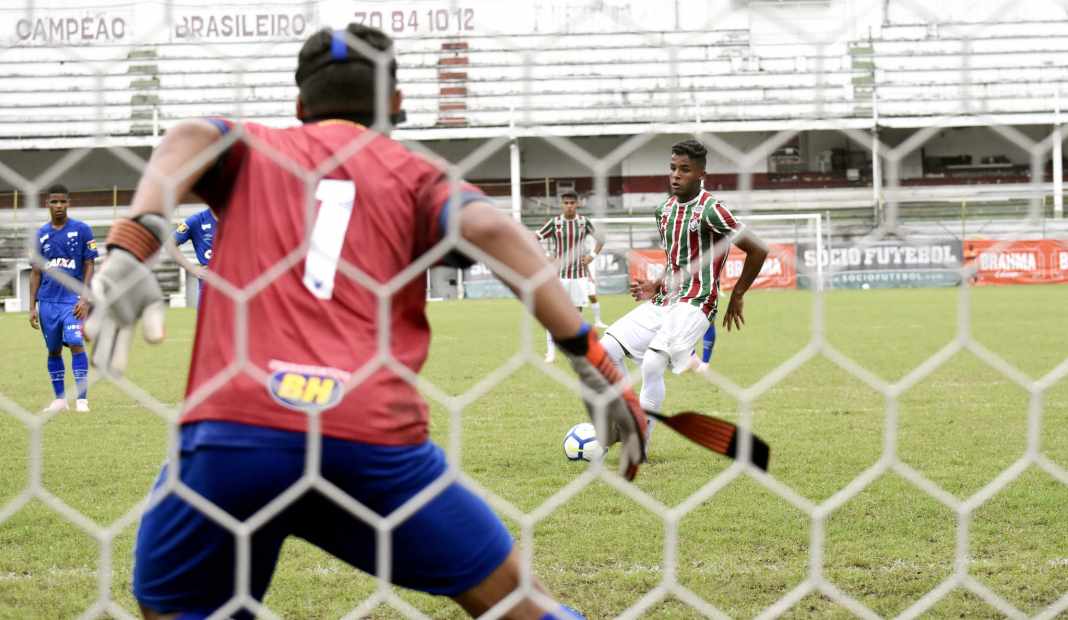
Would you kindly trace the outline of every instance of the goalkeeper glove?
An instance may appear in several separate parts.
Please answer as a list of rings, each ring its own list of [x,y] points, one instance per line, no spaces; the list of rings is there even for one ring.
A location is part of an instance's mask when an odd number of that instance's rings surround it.
[[[606,448],[621,441],[620,474],[628,480],[633,480],[641,463],[645,460],[645,440],[648,424],[647,417],[634,393],[601,345],[594,330],[584,323],[578,334],[573,338],[555,341],[566,355],[582,384],[590,393],[583,393],[583,401],[596,428],[598,437]]]
[[[86,336],[94,343],[92,359],[94,365],[110,373],[121,375],[126,368],[134,324],[139,318],[143,319],[144,338],[151,343],[163,341],[165,305],[160,287],[152,271],[145,263],[161,246],[169,232],[170,227],[166,219],[156,214],[144,214],[135,219],[122,219],[113,225],[107,239],[108,255],[91,283],[94,300],[94,308],[85,325]]]

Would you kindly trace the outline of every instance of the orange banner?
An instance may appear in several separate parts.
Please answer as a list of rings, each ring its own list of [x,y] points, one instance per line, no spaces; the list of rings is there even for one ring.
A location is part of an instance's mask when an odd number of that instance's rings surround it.
[[[769,253],[759,274],[751,288],[796,288],[796,252],[794,244],[781,244],[769,243]],[[666,261],[664,251],[656,248],[656,250],[631,250],[628,254],[628,265],[631,282],[637,278],[647,279],[658,279],[663,273]],[[721,275],[721,290],[731,290],[743,270],[745,254],[732,245],[725,266]]]
[[[1023,240],[1005,243],[992,240],[969,239],[962,244],[965,264],[976,264],[977,270],[971,283],[978,285],[1056,283],[1068,282],[1068,241],[1048,240]]]

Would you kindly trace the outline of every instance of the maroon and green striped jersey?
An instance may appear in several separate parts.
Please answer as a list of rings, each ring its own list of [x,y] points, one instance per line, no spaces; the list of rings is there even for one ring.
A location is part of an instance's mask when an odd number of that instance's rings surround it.
[[[559,262],[559,277],[565,279],[584,278],[589,276],[586,265],[582,264],[581,259],[586,254],[585,243],[587,236],[596,236],[595,226],[587,217],[578,214],[572,219],[566,219],[561,214],[547,221],[536,233],[540,240],[551,239],[553,251]]]
[[[712,320],[716,313],[721,271],[726,263],[730,242],[729,237],[744,227],[723,204],[703,189],[695,198],[682,204],[673,195],[656,209],[655,214],[658,229],[666,256],[665,280],[661,290],[651,299],[654,304],[663,306],[678,302],[697,306]]]

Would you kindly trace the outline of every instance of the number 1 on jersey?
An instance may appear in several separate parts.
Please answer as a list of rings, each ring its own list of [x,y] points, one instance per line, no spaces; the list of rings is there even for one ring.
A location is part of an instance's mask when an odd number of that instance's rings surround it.
[[[347,180],[324,179],[318,183],[315,196],[320,204],[313,226],[309,249],[304,264],[303,284],[317,298],[327,300],[332,298],[337,266],[344,240],[351,217],[356,193],[355,183]]]

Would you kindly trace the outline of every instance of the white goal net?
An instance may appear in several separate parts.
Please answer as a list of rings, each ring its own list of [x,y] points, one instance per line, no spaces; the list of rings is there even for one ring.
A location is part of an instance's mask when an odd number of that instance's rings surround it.
[[[383,283],[334,253],[337,280],[373,290],[381,345],[362,367],[346,369],[345,398],[359,398],[361,382],[375,369],[387,369],[431,400],[450,466],[436,482],[389,514],[378,514],[338,489],[320,471],[322,410],[311,407],[308,419],[307,468],[290,489],[246,520],[236,519],[184,484],[173,467],[149,498],[113,482],[112,466],[132,467],[123,445],[154,439],[156,457],[180,460],[179,416],[209,394],[248,376],[267,384],[271,376],[244,357],[260,326],[249,324],[245,305],[308,256],[306,244],[244,286],[213,281],[219,295],[234,301],[234,338],[241,353],[189,400],[164,399],[138,381],[92,371],[89,390],[113,389],[125,418],[108,428],[93,411],[63,431],[66,453],[49,446],[66,412],[38,413],[44,346],[0,344],[9,376],[0,384],[0,412],[11,459],[0,459],[0,551],[46,566],[27,579],[10,566],[0,570],[0,617],[134,618],[139,614],[129,594],[130,558],[115,552],[146,510],[173,493],[232,533],[236,544],[233,597],[213,613],[215,619],[247,610],[266,619],[286,615],[251,594],[253,535],[303,494],[316,491],[370,527],[378,539],[374,585],[343,616],[428,618],[460,615],[444,600],[413,599],[390,581],[395,566],[391,533],[454,481],[484,497],[510,523],[523,564],[520,586],[481,616],[502,617],[525,597],[557,610],[557,602],[536,588],[536,573],[563,602],[622,617],[769,617],[847,613],[864,618],[938,615],[1054,618],[1068,613],[1063,532],[1042,523],[997,522],[998,530],[1034,532],[1033,546],[1053,548],[1034,571],[1006,584],[991,576],[999,550],[977,559],[976,522],[1012,486],[1033,473],[1053,481],[1048,495],[1005,513],[1045,509],[1063,517],[1068,468],[1050,453],[1051,422],[1063,424],[1066,400],[1054,394],[1068,374],[1063,305],[1059,320],[1039,324],[1040,337],[1015,343],[1045,364],[1027,365],[1004,353],[976,296],[999,283],[1051,297],[1026,297],[1019,314],[1039,311],[1068,281],[1068,225],[1063,210],[1062,97],[1068,92],[1068,9],[1061,2],[308,0],[299,4],[208,1],[27,0],[0,6],[0,329],[28,331],[29,283],[33,268],[47,269],[35,232],[48,221],[44,191],[65,179],[73,187],[71,217],[109,222],[127,206],[152,148],[183,118],[220,116],[279,127],[294,125],[292,78],[301,41],[320,27],[340,27],[351,20],[381,28],[393,37],[409,120],[392,134],[455,181],[465,178],[500,198],[511,192],[516,215],[532,228],[535,200],[551,208],[570,189],[588,199],[585,210],[607,234],[606,253],[595,263],[605,294],[622,293],[635,269],[645,269],[659,251],[650,207],[661,197],[672,142],[696,137],[709,147],[707,188],[730,193],[737,217],[773,246],[759,282],[766,287],[794,290],[802,301],[746,330],[762,330],[776,348],[766,364],[739,364],[736,374],[714,365],[703,375],[671,379],[668,403],[688,392],[749,433],[774,431],[772,467],[766,472],[744,462],[671,469],[682,449],[667,442],[667,428],[655,440],[674,446],[632,484],[600,461],[570,476],[540,470],[551,460],[530,456],[520,446],[540,432],[561,437],[552,419],[541,429],[487,421],[478,407],[490,398],[513,398],[534,410],[566,393],[577,412],[580,387],[567,367],[542,362],[528,317],[521,320],[506,355],[465,349],[462,336],[429,360],[463,376],[448,389],[411,371],[391,349],[387,335],[393,297],[450,251],[465,250],[517,288],[529,310],[535,287],[555,273],[520,282],[461,236],[455,224],[409,268]],[[886,534],[880,522],[895,506],[862,505],[869,526],[832,536],[832,520],[888,479],[900,480],[900,513],[921,502],[944,521],[945,558],[875,567],[851,543]],[[95,585],[88,606],[52,605],[39,610],[35,592],[58,590],[75,570],[48,573],[53,532],[74,530],[98,548],[90,570]],[[592,541],[572,546],[596,557],[570,566],[566,551],[546,557],[544,531],[598,488],[627,500],[578,529]],[[837,442],[787,422],[761,427],[763,407],[782,386],[801,392],[791,381],[818,365],[818,376],[804,375],[817,396],[796,406],[820,420],[834,420]],[[992,409],[967,419],[964,409],[985,404],[950,387],[933,396],[926,382],[964,355],[1011,397],[988,393]],[[772,538],[783,522],[803,533],[752,563],[747,557],[711,561],[692,554],[703,547],[729,547],[741,523]],[[785,508],[780,523],[761,523],[761,513],[717,512],[720,520],[693,538],[685,530],[700,512],[742,486]],[[320,617],[299,584],[334,583],[316,555],[286,577],[289,616]],[[852,289],[952,289],[948,307],[915,293],[860,316],[834,300],[871,301]],[[734,602],[715,598],[734,573],[775,572],[788,562],[774,555],[795,553],[797,571],[763,590],[734,592]],[[86,457],[68,435],[115,437],[111,457],[88,481],[71,471]],[[902,421],[906,409],[961,415],[925,444]],[[490,446],[495,456],[472,467],[473,450],[463,442],[475,424],[492,426],[515,444]],[[613,519],[636,523],[610,531],[636,541],[626,567],[597,555],[618,542],[602,540],[600,528]],[[914,569],[934,581],[895,598],[879,571],[907,583]],[[529,366],[552,385],[541,393],[514,387],[514,375]],[[93,504],[68,499],[82,480],[110,517],[92,518]],[[183,350],[135,350],[132,363],[147,367]],[[491,488],[495,468],[526,473],[511,489]],[[168,210],[174,225],[196,204],[171,195]],[[25,521],[38,503],[55,522],[49,529]],[[313,186],[325,170],[279,168]],[[915,464],[926,452],[945,450],[934,473]],[[278,154],[247,134],[227,139],[269,154]],[[467,285],[470,272],[446,274],[443,290]],[[1043,596],[1021,602],[1017,592],[1041,581]],[[694,486],[662,492],[670,478],[691,477]],[[737,279],[743,258],[729,259],[724,280]],[[168,390],[186,377],[147,377]],[[1009,445],[985,463],[982,445]],[[850,549],[833,567],[831,543]],[[90,295],[74,278],[59,279],[82,296]],[[492,309],[497,305],[466,299],[449,303]],[[976,386],[964,371],[949,384]],[[731,355],[747,358],[743,335]],[[852,334],[879,334],[853,347]],[[920,388],[931,402],[909,400]]]

